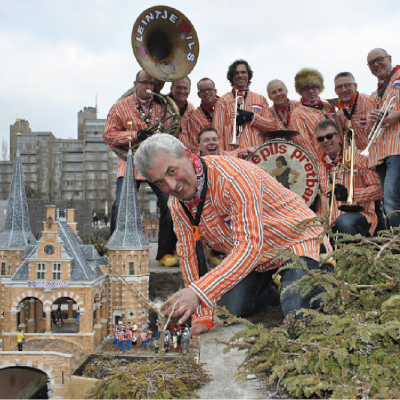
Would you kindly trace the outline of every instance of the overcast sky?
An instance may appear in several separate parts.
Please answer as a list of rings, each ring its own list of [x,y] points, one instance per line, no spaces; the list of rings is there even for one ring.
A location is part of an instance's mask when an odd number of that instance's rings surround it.
[[[106,118],[111,105],[132,85],[136,73],[140,68],[132,53],[131,34],[133,23],[145,9],[161,4],[176,8],[186,15],[197,31],[200,44],[199,60],[190,76],[194,84],[189,100],[199,106],[195,83],[204,76],[209,76],[216,82],[218,94],[222,95],[230,89],[226,76],[227,66],[237,58],[246,58],[254,72],[251,90],[266,95],[266,83],[278,77],[288,85],[290,99],[298,99],[293,83],[296,72],[304,67],[316,68],[323,74],[326,88],[321,98],[334,98],[333,79],[336,73],[350,70],[355,76],[361,92],[371,93],[376,88],[376,78],[372,76],[366,64],[367,52],[376,47],[383,47],[392,55],[393,65],[400,64],[400,0],[339,0],[332,2],[323,1],[213,0],[192,1],[170,0],[155,1],[121,0],[0,0],[0,141],[4,138],[9,142],[9,127],[18,118],[28,120],[32,131],[50,131],[58,138],[77,138],[77,113],[85,107],[95,107],[97,97],[98,118]],[[163,91],[170,88],[168,82]]]

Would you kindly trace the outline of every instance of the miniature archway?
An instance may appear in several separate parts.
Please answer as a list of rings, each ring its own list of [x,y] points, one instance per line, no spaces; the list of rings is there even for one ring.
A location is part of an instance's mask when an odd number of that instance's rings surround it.
[[[20,310],[17,314],[17,325],[16,330],[21,329],[26,333],[36,333],[45,331],[46,324],[46,320],[44,311],[43,302],[39,299],[35,297],[24,297],[19,303],[17,307]]]
[[[51,331],[54,333],[79,333],[79,307],[77,302],[73,299],[69,297],[60,297],[53,302],[51,306]]]
[[[51,395],[51,381],[49,377],[45,372],[35,368],[14,366],[0,369],[0,380],[2,388],[1,389],[2,398],[12,399],[29,398],[49,399]]]

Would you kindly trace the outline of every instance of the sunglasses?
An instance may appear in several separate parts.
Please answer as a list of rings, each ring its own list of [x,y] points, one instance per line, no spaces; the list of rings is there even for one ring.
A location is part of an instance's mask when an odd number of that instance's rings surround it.
[[[323,142],[326,140],[324,139],[331,140],[336,133],[330,133],[324,136],[317,137],[318,142],[322,143]]]

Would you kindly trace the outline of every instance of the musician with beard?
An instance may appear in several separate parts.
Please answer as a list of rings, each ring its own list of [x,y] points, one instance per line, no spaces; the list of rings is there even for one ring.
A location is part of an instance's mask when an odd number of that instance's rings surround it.
[[[249,87],[253,76],[253,72],[247,61],[240,59],[232,63],[229,67],[227,77],[232,86],[232,90],[219,98],[216,103],[212,126],[221,134],[222,149],[226,151],[234,151],[238,147],[242,149],[251,148],[256,148],[263,144],[265,140],[261,133],[270,130],[277,130],[276,123],[271,115],[268,103],[265,97],[251,91]],[[237,113],[236,121],[237,131],[233,132],[234,125],[235,105],[235,95],[237,89],[238,96],[243,96],[243,103]],[[237,138],[237,145],[231,145],[234,134]]]

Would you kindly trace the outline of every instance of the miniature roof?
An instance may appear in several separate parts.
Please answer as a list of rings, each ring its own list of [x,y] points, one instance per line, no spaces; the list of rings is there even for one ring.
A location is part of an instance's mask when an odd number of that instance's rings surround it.
[[[22,167],[19,150],[17,150],[9,196],[5,221],[4,229],[0,237],[0,248],[24,248],[29,245],[35,245],[37,242],[31,231],[30,226],[27,202],[26,198]]]
[[[63,243],[63,250],[68,258],[73,260],[72,262],[70,274],[70,281],[92,281],[103,275],[103,273],[98,266],[105,265],[106,261],[100,257],[93,245],[83,245],[81,239],[71,228],[66,221],[55,221],[58,225],[58,231],[60,239]],[[38,246],[32,246],[24,252],[26,256],[25,260],[21,265],[11,279],[11,281],[27,281],[29,278],[29,260],[33,258],[37,259],[38,255],[37,252]]]
[[[143,232],[136,182],[134,175],[132,153],[130,149],[127,158],[127,163],[126,170],[120,197],[117,220],[116,228],[108,242],[107,247],[109,249],[141,250],[150,248],[148,240]]]

